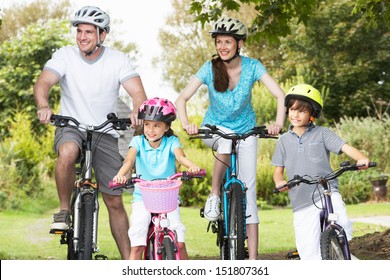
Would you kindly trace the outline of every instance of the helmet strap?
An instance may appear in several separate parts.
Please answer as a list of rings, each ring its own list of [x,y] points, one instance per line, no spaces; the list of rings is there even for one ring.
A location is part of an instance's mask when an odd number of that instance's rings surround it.
[[[96,26],[98,41],[97,45],[96,45],[95,49],[88,52],[86,52],[86,55],[87,57],[90,56],[96,52],[101,46],[100,36],[99,27]]]

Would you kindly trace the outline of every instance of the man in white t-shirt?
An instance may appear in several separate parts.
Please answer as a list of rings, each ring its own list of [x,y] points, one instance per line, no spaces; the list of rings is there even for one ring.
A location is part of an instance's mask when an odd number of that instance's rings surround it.
[[[102,44],[110,30],[110,16],[97,7],[85,6],[75,13],[75,17],[72,23],[77,29],[76,41],[78,46],[65,46],[56,51],[46,64],[34,87],[34,96],[37,107],[37,114],[41,123],[48,124],[53,113],[50,107],[49,100],[49,92],[52,87],[59,82],[61,90],[60,110],[59,114],[73,117],[81,123],[92,125],[102,124],[107,118],[108,113],[115,112],[120,86],[124,88],[132,98],[133,110],[129,117],[134,127],[142,124],[137,115],[139,106],[147,99],[141,79],[127,55],[119,51],[103,46]],[[108,188],[108,183],[115,175],[123,163],[118,150],[118,135],[114,130],[107,134],[99,135],[99,142],[94,153],[94,160],[93,165],[101,193],[108,210],[111,230],[123,260],[130,256],[130,241],[127,233],[129,225],[127,214],[124,207],[120,190],[115,192]],[[55,149],[58,155],[55,173],[58,194],[60,202],[60,212],[55,214],[51,229],[66,230],[69,226],[69,220],[70,198],[74,182],[75,164],[78,158],[82,142],[83,133],[74,129],[64,128],[57,128],[55,138]]]

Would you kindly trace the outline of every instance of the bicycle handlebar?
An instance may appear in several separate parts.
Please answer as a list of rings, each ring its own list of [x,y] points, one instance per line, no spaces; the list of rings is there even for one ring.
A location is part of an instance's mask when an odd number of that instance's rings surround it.
[[[365,165],[357,164],[350,164],[350,162],[349,161],[345,161],[340,164],[340,168],[324,176],[320,176],[316,178],[314,178],[306,179],[307,175],[302,176],[298,175],[294,175],[294,178],[288,181],[287,183],[280,187],[275,188],[273,191],[275,193],[279,193],[284,191],[288,189],[292,189],[293,187],[297,186],[301,183],[312,184],[318,184],[322,182],[327,182],[336,178],[342,174],[347,171],[355,171],[361,169],[359,168]],[[376,166],[376,162],[369,162],[368,168],[369,167],[374,167]]]
[[[271,138],[278,139],[278,137],[271,135],[268,134],[268,129],[264,126],[256,126],[247,132],[243,134],[240,135],[235,133],[227,133],[219,129],[217,126],[213,125],[206,124],[207,129],[198,129],[198,134],[203,134],[201,135],[196,136],[192,136],[188,139],[194,139],[199,138],[203,139],[212,138],[212,135],[218,135],[223,138],[233,140],[243,140],[253,135],[260,138]]]
[[[151,181],[160,180],[172,180],[179,179],[179,177],[182,181],[186,181],[195,178],[204,178],[206,175],[206,170],[202,168],[199,172],[195,173],[185,171],[177,173],[167,178],[159,179],[154,179]],[[130,178],[123,184],[112,181],[109,182],[109,188],[113,190],[116,190],[122,188],[129,189],[134,188],[135,183],[147,181],[147,180],[140,179],[141,175],[133,174],[131,178]]]
[[[105,127],[109,124],[111,123],[113,128],[116,130],[126,130],[131,123],[131,120],[128,118],[117,118],[117,116],[113,113],[109,113],[107,116],[107,120],[101,124],[96,126],[84,124],[81,123],[74,118],[69,116],[55,115],[56,114],[51,115],[51,124],[58,127],[63,127],[70,126],[78,128],[82,128],[87,130],[90,131],[99,130]],[[69,120],[70,121],[74,123],[74,125],[69,124]]]

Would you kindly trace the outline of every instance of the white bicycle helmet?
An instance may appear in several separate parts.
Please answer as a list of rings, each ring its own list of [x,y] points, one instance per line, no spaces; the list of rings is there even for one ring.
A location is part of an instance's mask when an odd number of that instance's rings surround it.
[[[75,16],[72,22],[72,25],[76,27],[77,25],[81,23],[92,24],[104,30],[105,30],[108,34],[110,30],[110,18],[108,14],[103,11],[99,8],[94,6],[85,6],[75,13]]]
[[[218,35],[224,34],[226,35],[230,35],[234,37],[238,40],[244,40],[245,42],[247,35],[247,30],[245,26],[240,20],[233,18],[222,18],[221,20],[217,21],[214,25],[213,29],[210,32],[212,37],[214,38]]]

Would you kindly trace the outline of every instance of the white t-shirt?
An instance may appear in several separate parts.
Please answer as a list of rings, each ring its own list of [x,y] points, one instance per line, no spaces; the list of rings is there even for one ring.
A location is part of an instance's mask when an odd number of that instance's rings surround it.
[[[79,121],[80,123],[92,125],[101,125],[107,118],[107,114],[112,112],[116,113],[116,108],[119,91],[121,84],[127,80],[134,77],[139,76],[127,55],[121,52],[104,46],[101,54],[93,61],[86,60],[81,54],[77,46],[65,46],[56,51],[51,58],[46,64],[44,69],[53,72],[59,77],[61,90],[60,110],[59,114],[71,116]],[[113,130],[111,134],[116,134]]]

